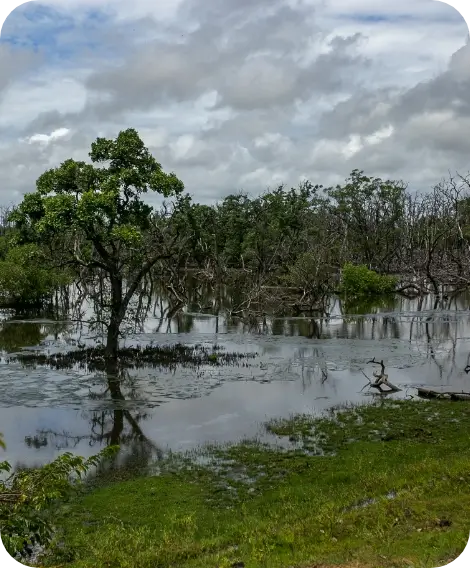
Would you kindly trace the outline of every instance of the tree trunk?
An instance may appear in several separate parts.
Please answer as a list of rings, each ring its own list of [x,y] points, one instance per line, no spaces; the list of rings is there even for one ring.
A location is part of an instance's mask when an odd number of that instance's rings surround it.
[[[107,332],[106,352],[105,350],[106,358],[112,361],[117,361],[118,357],[120,327],[123,320],[123,305],[122,282],[121,278],[111,275],[111,311],[110,320]]]
[[[106,358],[108,359],[117,361],[118,357],[119,339],[119,332],[120,324],[112,314],[108,328],[107,332],[106,353]]]

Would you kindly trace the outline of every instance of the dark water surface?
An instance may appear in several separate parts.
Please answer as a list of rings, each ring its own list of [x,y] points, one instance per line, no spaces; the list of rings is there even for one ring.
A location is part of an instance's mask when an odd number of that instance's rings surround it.
[[[72,451],[87,456],[95,453],[108,443],[119,441],[129,457],[145,464],[161,450],[187,450],[208,442],[233,441],[260,433],[260,424],[268,419],[298,412],[319,412],[338,403],[371,401],[362,371],[371,376],[376,367],[366,362],[374,357],[385,362],[390,381],[404,389],[394,397],[416,396],[415,386],[470,391],[470,375],[465,374],[470,352],[470,297],[462,294],[437,311],[433,309],[433,299],[417,300],[397,299],[393,305],[371,311],[377,313],[344,317],[338,302],[332,305],[330,320],[285,319],[267,323],[250,332],[241,324],[229,324],[221,317],[187,313],[167,323],[156,333],[158,318],[148,318],[141,333],[127,335],[125,345],[166,344],[187,344],[218,345],[226,352],[257,353],[255,358],[238,361],[235,365],[190,367],[177,366],[172,369],[144,368],[127,370],[121,385],[124,400],[111,396],[105,375],[76,368],[59,371],[40,366],[32,367],[10,359],[8,354],[23,351],[51,352],[70,349],[76,343],[90,344],[94,341],[82,331],[80,335],[65,323],[36,319],[20,320],[5,312],[0,327],[0,345],[3,355],[0,367],[0,428],[7,445],[6,458],[14,465],[36,465],[50,461],[61,452]]]

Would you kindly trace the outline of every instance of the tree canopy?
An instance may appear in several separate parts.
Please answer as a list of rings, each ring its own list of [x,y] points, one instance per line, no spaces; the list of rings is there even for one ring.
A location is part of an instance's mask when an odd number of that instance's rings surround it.
[[[108,343],[109,354],[116,355],[118,332],[130,300],[142,279],[166,252],[162,250],[163,241],[161,232],[153,222],[153,208],[142,200],[143,193],[155,192],[166,198],[182,195],[184,184],[174,173],[167,174],[145,146],[135,129],[128,129],[119,133],[116,139],[99,138],[92,144],[89,155],[92,164],[70,159],[41,175],[37,181],[36,191],[25,196],[22,203],[11,213],[10,220],[15,223],[18,231],[16,238],[17,244],[36,243],[47,247],[59,266],[73,268],[77,274],[98,270],[104,273],[110,284]]]

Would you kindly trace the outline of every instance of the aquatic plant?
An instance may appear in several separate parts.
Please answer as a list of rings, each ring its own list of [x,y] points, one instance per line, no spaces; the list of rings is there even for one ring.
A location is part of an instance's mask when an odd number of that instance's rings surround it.
[[[159,368],[173,368],[178,365],[185,367],[197,367],[203,365],[209,365],[216,366],[242,364],[244,360],[255,358],[258,353],[223,352],[219,346],[215,351],[213,346],[175,344],[177,345],[157,346],[152,345],[120,348],[117,353],[119,366],[123,368],[137,368],[148,366]],[[17,353],[8,357],[7,360],[13,359],[19,360],[26,365],[42,365],[57,369],[71,368],[75,366],[90,371],[103,371],[108,369],[105,347],[100,346],[86,348],[52,354],[40,353]]]

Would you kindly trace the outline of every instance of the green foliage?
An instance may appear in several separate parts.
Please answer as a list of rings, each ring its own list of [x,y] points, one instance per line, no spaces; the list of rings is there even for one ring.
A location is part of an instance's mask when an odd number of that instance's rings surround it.
[[[118,341],[120,327],[126,316],[128,306],[141,281],[157,262],[168,253],[170,247],[155,220],[153,208],[142,200],[142,195],[150,191],[157,192],[166,198],[181,195],[185,186],[174,173],[166,174],[133,128],[120,132],[115,140],[99,138],[91,145],[91,164],[70,159],[39,176],[36,192],[27,194],[8,219],[15,224],[19,244],[37,244],[50,251],[50,259],[58,268],[67,267],[75,272],[77,277],[90,279],[99,276],[109,285],[109,297],[102,301],[100,320],[108,324],[107,356],[117,357]]]
[[[318,288],[322,288],[328,291],[328,287],[331,278],[331,274],[319,260],[312,251],[300,253],[292,265],[288,267],[287,272],[280,280],[288,286],[296,287],[308,291]]]
[[[395,291],[397,283],[397,278],[387,275],[381,275],[364,265],[354,265],[350,263],[346,263],[342,269],[341,282],[340,288],[341,292],[350,297],[356,297],[373,296],[389,294]]]
[[[183,184],[173,173],[167,174],[162,171],[161,166],[150,153],[134,129],[129,129],[119,133],[115,140],[99,138],[92,144],[89,155],[94,164],[69,159],[62,163],[59,167],[45,172],[37,181],[37,192],[26,195],[20,205],[10,216],[10,221],[14,222],[23,240],[51,244],[54,239],[65,240],[69,254],[79,265],[91,260],[90,258],[77,259],[77,241],[69,237],[78,237],[93,244],[101,261],[108,261],[120,244],[136,245],[149,225],[152,208],[141,200],[142,194],[153,191],[167,197],[180,194],[184,188]],[[92,165],[107,163],[104,167]]]
[[[340,223],[350,243],[348,248],[349,256],[367,264],[387,268],[394,258],[397,246],[403,236],[402,225],[405,209],[405,184],[399,181],[385,180],[366,176],[364,172],[356,169],[351,174],[344,185],[328,189],[327,193],[331,200],[331,211]]]
[[[44,251],[37,245],[31,243],[23,245],[10,247],[7,252],[4,260],[0,260],[0,297],[4,302],[23,303],[38,303],[50,297],[54,290],[72,282],[72,275],[65,270],[54,269],[49,266]]]
[[[115,454],[119,448],[111,446],[106,448],[98,454],[87,459],[68,453],[61,455],[51,463],[38,469],[27,469],[16,471],[5,480],[0,481],[0,531],[3,544],[11,556],[24,556],[26,546],[38,545],[43,546],[48,544],[52,539],[54,527],[47,513],[54,502],[65,498],[78,489],[82,478],[93,466],[97,466],[101,461]],[[0,474],[8,474],[11,470],[10,462],[4,461],[0,463]],[[0,436],[0,447],[6,448],[2,437]]]
[[[171,227],[173,234],[184,234],[187,240],[188,252],[190,252],[192,260],[197,267],[203,267],[206,261],[212,257],[217,257],[217,238],[221,238],[221,228],[217,218],[217,213],[215,207],[193,203],[189,195],[185,195],[178,200],[178,206],[171,217]]]
[[[317,194],[322,186],[312,186],[309,182],[305,182],[296,189],[287,189],[281,186],[252,201],[246,219],[248,225],[245,231],[242,246],[242,252],[248,266],[256,272],[261,273],[284,272],[287,267],[302,250],[302,244],[305,239],[305,227],[315,225],[316,214],[321,207],[322,201]]]
[[[189,233],[189,241],[193,244],[194,258],[201,266],[209,257],[229,268],[245,268],[255,274],[270,273],[282,267],[286,267],[292,256],[303,246],[305,239],[300,237],[314,223],[314,215],[322,202],[317,193],[321,188],[305,182],[296,189],[288,189],[282,186],[253,199],[242,193],[227,196],[222,202],[212,207],[196,204],[187,205],[185,221],[180,228],[182,232]]]
[[[7,254],[10,247],[10,240],[7,236],[4,236],[0,237],[0,261],[5,259]]]

